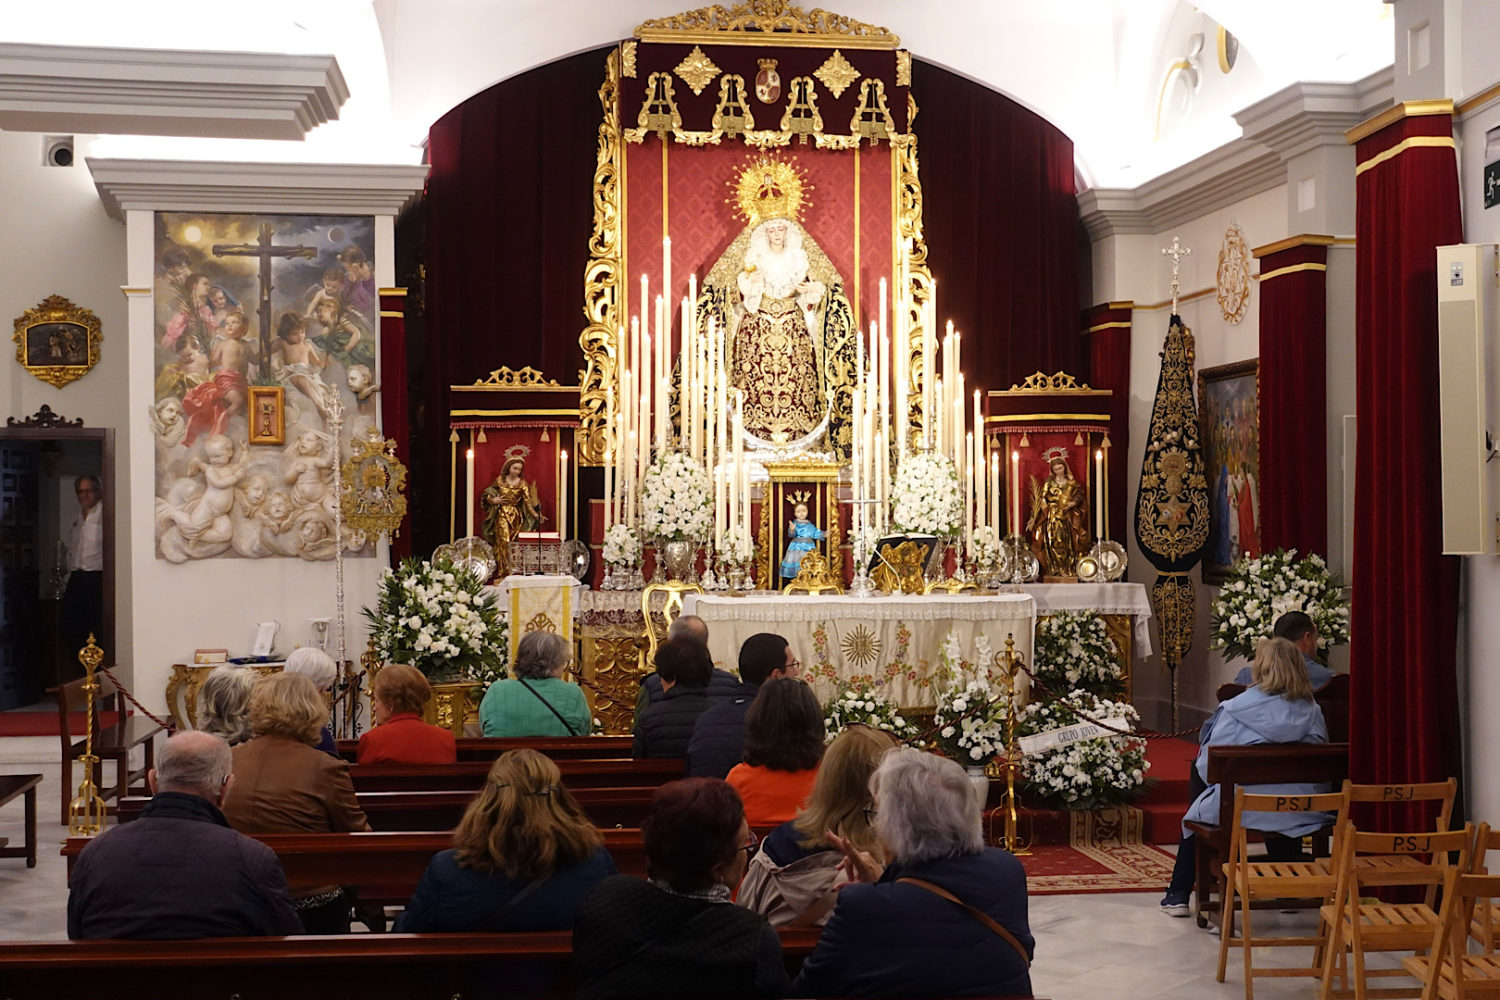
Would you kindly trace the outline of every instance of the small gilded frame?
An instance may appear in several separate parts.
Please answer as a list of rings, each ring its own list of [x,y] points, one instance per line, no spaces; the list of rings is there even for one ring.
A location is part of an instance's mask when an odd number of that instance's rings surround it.
[[[279,386],[253,386],[248,386],[248,407],[250,418],[248,440],[251,445],[281,445],[285,443],[284,388]]]
[[[101,325],[96,315],[61,296],[52,295],[13,321],[17,363],[38,378],[60,389],[87,374],[100,361]]]

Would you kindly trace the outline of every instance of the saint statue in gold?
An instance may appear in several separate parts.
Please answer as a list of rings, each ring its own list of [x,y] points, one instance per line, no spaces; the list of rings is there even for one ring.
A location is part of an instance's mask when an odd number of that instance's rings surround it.
[[[1075,580],[1077,559],[1088,549],[1086,494],[1084,486],[1075,479],[1070,468],[1067,449],[1059,446],[1045,450],[1042,454],[1050,469],[1049,477],[1040,484],[1034,475],[1031,479],[1032,510],[1027,525],[1033,551],[1041,563],[1043,580]]]
[[[535,530],[543,521],[536,484],[524,479],[525,448],[513,448],[508,451],[499,476],[480,494],[484,515],[482,534],[494,549],[496,564],[496,580],[512,573],[511,545],[521,531]]]
[[[787,160],[760,153],[731,182],[736,194],[730,200],[748,223],[707,274],[697,307],[697,326],[705,332],[711,322],[725,331],[731,386],[744,392],[745,433],[752,447],[800,451],[825,445],[838,456],[848,455],[850,393],[855,377],[852,311],[844,292],[843,279],[816,242],[798,223],[810,190],[797,166]]]

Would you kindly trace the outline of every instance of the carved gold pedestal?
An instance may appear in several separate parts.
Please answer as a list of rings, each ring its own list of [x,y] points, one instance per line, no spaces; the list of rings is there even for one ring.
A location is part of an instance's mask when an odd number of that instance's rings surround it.
[[[432,684],[432,695],[424,708],[423,721],[450,730],[457,739],[464,736],[465,724],[471,721],[477,725],[479,701],[485,685],[477,681],[455,681]]]

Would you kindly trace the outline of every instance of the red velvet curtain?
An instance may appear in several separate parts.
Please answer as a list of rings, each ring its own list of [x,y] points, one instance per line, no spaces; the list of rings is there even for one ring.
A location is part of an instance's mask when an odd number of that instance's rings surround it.
[[[1352,614],[1351,775],[1358,782],[1384,783],[1439,780],[1459,773],[1455,664],[1458,559],[1442,556],[1440,458],[1432,437],[1439,420],[1435,246],[1462,242],[1460,203],[1450,115],[1408,116],[1361,140],[1357,147],[1357,446]],[[1431,822],[1431,810],[1391,806],[1388,829],[1418,829]]]
[[[1107,513],[1110,537],[1126,545],[1128,495],[1130,372],[1130,354],[1133,307],[1131,303],[1106,303],[1085,311],[1083,326],[1087,335],[1091,361],[1088,382],[1094,389],[1110,389],[1113,394],[1110,398],[1110,434],[1109,465],[1107,474],[1110,509]]]
[[[421,382],[425,399],[418,487],[431,499],[423,509],[433,513],[446,510],[449,490],[448,386],[472,382],[499,367],[533,367],[564,384],[575,384],[583,361],[578,337],[586,321],[581,308],[593,215],[592,189],[602,111],[597,96],[610,46],[565,58],[505,81],[465,101],[434,124],[429,133],[430,174],[424,202],[427,224],[426,338]],[[428,517],[414,527],[416,550],[423,552],[446,540],[447,518]]]
[[[406,295],[386,290],[380,297],[380,362],[382,381],[380,400],[381,423],[386,432],[396,443],[397,457],[411,468],[410,428],[406,416],[408,412],[407,349],[405,326]],[[412,554],[411,518],[391,541],[391,555],[394,562]]]
[[[968,385],[1004,390],[1037,370],[1081,375],[1087,356],[1076,323],[1078,313],[1077,236],[1079,221],[1076,199],[1073,144],[1059,129],[1003,95],[926,62],[914,61],[911,91],[920,111],[912,125],[918,141],[929,266],[937,280],[939,321],[951,319],[964,336],[963,351]]]
[[[1284,248],[1260,257],[1259,468],[1260,472],[1261,549],[1296,548],[1300,554],[1327,554],[1327,425],[1325,405],[1326,369],[1326,274],[1327,244],[1319,241]]]

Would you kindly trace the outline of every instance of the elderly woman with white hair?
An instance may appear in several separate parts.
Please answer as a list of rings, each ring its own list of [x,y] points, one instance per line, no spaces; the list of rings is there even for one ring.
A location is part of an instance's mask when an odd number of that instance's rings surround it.
[[[980,805],[961,765],[911,748],[889,752],[871,778],[871,824],[888,862],[885,866],[830,832],[826,837],[846,854],[845,867],[853,883],[843,889],[819,942],[793,984],[793,996],[901,997],[983,995],[1031,995],[1029,965],[1035,943],[1028,926],[1025,872],[1010,853],[984,844]]]
[[[327,653],[315,647],[298,647],[288,655],[283,669],[286,673],[303,675],[309,678],[320,693],[326,697],[332,689],[337,678],[337,668],[334,659]],[[330,727],[325,724],[321,730],[316,748],[335,757],[340,757]]]

